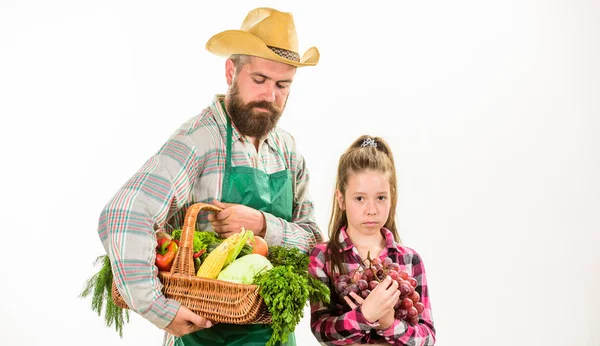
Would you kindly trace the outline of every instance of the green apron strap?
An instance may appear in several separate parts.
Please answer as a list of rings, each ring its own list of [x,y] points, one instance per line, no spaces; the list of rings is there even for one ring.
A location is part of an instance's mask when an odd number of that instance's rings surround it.
[[[232,159],[231,158],[232,136],[232,129],[231,122],[228,115],[227,118],[227,128],[226,151],[226,155],[225,170],[223,178],[222,187],[222,191],[226,191],[230,180],[231,168],[231,163]]]

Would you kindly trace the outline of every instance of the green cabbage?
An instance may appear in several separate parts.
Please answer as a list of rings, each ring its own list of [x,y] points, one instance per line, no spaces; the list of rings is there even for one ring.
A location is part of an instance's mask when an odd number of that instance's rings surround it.
[[[274,267],[267,258],[258,254],[250,254],[239,258],[230,263],[230,264],[219,273],[217,279],[231,282],[247,284],[252,284],[254,280],[254,276],[259,272],[272,269]]]

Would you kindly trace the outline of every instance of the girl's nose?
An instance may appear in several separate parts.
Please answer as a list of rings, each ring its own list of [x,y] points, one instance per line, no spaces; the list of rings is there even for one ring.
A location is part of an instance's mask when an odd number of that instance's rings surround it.
[[[369,203],[367,205],[367,215],[370,216],[375,216],[377,214],[376,209],[374,205],[375,204]]]

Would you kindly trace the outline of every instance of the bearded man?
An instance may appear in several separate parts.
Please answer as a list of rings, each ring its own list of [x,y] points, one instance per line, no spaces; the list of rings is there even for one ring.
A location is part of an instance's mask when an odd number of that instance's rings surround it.
[[[298,43],[292,15],[269,8],[258,8],[249,12],[239,30],[228,30],[214,35],[206,44],[207,50],[226,59],[225,72],[228,89],[225,95],[217,94],[209,106],[183,124],[149,160],[124,185],[107,204],[100,216],[98,232],[104,247],[111,260],[116,286],[128,306],[157,327],[166,330],[164,345],[264,345],[270,338],[273,329],[268,325],[247,325],[215,324],[162,294],[154,261],[156,243],[155,234],[158,230],[181,229],[187,208],[197,202],[212,203],[223,210],[218,213],[199,212],[195,229],[214,232],[225,238],[245,228],[264,238],[269,246],[280,245],[294,246],[307,253],[324,238],[314,218],[313,203],[309,194],[309,172],[292,136],[276,126],[285,107],[297,68],[316,65],[320,54],[314,46],[299,56]],[[295,344],[293,333],[288,344]]]

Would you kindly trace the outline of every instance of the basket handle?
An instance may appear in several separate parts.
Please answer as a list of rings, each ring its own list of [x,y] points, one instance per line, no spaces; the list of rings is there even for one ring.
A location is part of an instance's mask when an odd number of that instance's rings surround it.
[[[217,213],[221,211],[222,209],[214,205],[205,203],[194,203],[187,209],[182,230],[180,241],[180,246],[170,270],[171,275],[177,273],[185,275],[195,276],[193,256],[193,243],[197,214],[202,210],[212,211]]]

